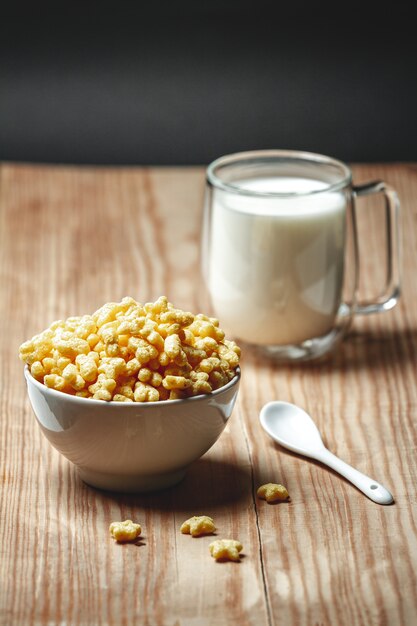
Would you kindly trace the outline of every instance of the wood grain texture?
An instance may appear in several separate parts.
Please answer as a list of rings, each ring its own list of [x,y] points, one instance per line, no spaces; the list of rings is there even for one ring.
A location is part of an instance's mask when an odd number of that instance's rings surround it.
[[[45,441],[31,414],[17,353],[19,344],[55,319],[93,311],[104,302],[130,295],[143,302],[165,294],[180,307],[197,310],[199,228],[204,187],[203,168],[155,168],[97,169],[3,164],[0,171],[0,299],[3,327],[0,337],[1,354],[0,487],[1,493],[0,624],[137,625],[174,626],[216,624],[309,626],[314,625],[414,625],[417,613],[416,429],[417,413],[417,258],[417,164],[354,166],[356,183],[381,177],[398,190],[403,206],[403,297],[393,312],[357,319],[349,336],[332,358],[323,363],[285,367],[266,362],[249,350],[243,352],[241,390],[235,411],[224,434],[212,449],[192,466],[181,485],[161,493],[132,496],[109,494],[84,486],[73,467]],[[263,403],[274,398],[292,401],[309,410],[333,452],[393,490],[395,505],[378,507],[333,471],[280,449],[260,430],[258,415]],[[369,294],[383,278],[382,246],[384,221],[378,203],[365,201],[360,217],[363,259],[361,289]],[[209,537],[196,539],[180,534],[179,527],[187,516],[203,513],[214,516],[219,536],[237,537],[245,547],[241,563],[215,563],[208,553]],[[141,522],[144,536],[139,545],[118,545],[108,538],[108,524],[128,517]],[[286,484],[292,501],[272,506],[255,498],[257,485],[274,479]]]

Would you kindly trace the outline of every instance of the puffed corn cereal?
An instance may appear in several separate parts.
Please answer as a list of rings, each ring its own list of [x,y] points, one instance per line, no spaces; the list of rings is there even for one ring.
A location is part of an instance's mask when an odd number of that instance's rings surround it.
[[[185,521],[180,527],[181,533],[186,534],[190,534],[194,537],[213,533],[216,529],[213,519],[211,517],[203,515],[204,516],[194,516]]]
[[[135,523],[131,520],[126,520],[123,522],[112,522],[109,527],[110,533],[114,539],[118,542],[124,542],[133,541],[137,539],[140,535],[142,530],[140,524]]]
[[[260,498],[265,499],[268,503],[272,503],[278,501],[288,500],[290,496],[286,488],[280,484],[268,483],[259,487],[257,491],[257,496]]]
[[[217,319],[176,309],[164,295],[156,301],[142,305],[129,296],[116,303],[107,303],[91,315],[79,316],[53,322],[50,327],[20,346],[19,356],[28,366],[33,377],[50,388],[80,397],[106,401],[129,402],[152,402],[185,398],[201,394],[206,394],[225,385],[233,378],[240,359],[240,348],[232,341],[226,339]]]
[[[242,551],[243,547],[239,541],[231,539],[220,539],[216,540],[209,544],[209,548],[211,556],[217,560],[226,560],[239,561],[240,557],[239,553]]]

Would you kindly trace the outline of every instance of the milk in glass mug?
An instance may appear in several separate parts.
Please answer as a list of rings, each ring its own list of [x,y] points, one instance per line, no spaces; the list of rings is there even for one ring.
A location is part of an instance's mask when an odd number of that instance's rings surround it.
[[[365,314],[388,310],[395,306],[400,294],[399,265],[399,202],[396,192],[382,181],[356,186],[352,184],[352,173],[346,164],[327,156],[299,151],[267,150],[240,153],[224,156],[211,163],[207,170],[207,178],[201,252],[204,290],[210,301],[205,303],[219,320],[223,329],[236,339],[258,347],[279,360],[291,361],[317,358],[331,351],[342,338],[355,314]],[[375,301],[359,302],[357,297],[359,276],[358,243],[355,214],[356,197],[378,192],[385,197],[387,278],[382,294]]]

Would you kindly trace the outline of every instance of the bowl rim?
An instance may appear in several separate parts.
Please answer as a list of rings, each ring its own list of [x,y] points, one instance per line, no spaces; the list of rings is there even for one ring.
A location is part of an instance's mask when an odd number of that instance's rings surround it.
[[[132,407],[139,408],[155,406],[160,407],[166,405],[171,406],[185,403],[206,401],[211,398],[219,396],[240,382],[241,375],[240,365],[236,368],[234,377],[225,385],[207,394],[202,394],[186,398],[171,400],[161,400],[154,402],[132,402],[95,400],[91,398],[85,398],[72,395],[68,393],[50,388],[33,377],[29,370],[29,366],[25,363],[24,371],[24,375],[28,384],[30,383],[43,392],[57,398],[62,398],[70,402],[82,405],[86,403],[90,406],[112,407],[115,406]]]

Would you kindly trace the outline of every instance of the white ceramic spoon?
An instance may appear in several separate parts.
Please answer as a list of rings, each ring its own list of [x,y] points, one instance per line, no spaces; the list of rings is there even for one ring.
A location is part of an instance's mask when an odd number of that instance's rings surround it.
[[[290,403],[278,401],[274,401],[266,404],[260,412],[260,421],[263,428],[276,442],[292,451],[317,460],[327,465],[351,482],[369,498],[379,504],[390,504],[395,500],[389,491],[379,483],[355,469],[337,457],[324,446],[320,433],[310,416],[302,409]]]

